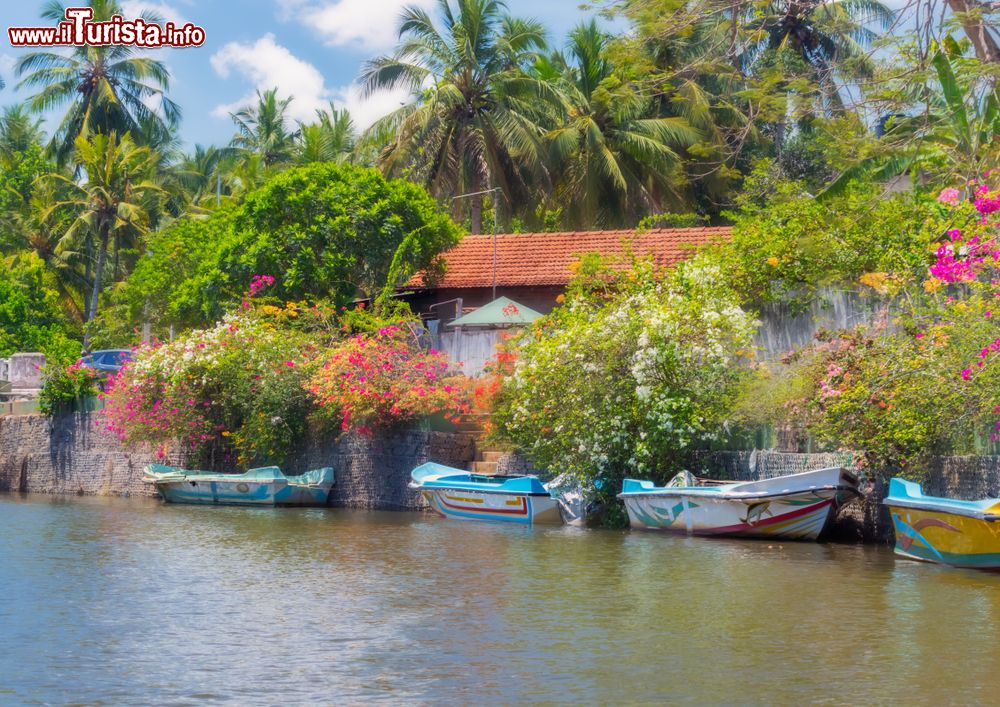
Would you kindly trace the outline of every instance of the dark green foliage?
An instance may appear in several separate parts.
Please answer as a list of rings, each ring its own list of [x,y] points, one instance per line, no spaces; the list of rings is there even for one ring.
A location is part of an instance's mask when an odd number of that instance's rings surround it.
[[[387,180],[375,169],[319,163],[286,171],[249,196],[234,218],[232,237],[221,250],[217,264],[221,277],[219,286],[232,295],[244,291],[255,274],[273,275],[277,280],[272,294],[287,300],[329,297],[346,303],[359,295],[372,296],[385,284],[396,252],[406,242],[408,267],[397,275],[402,282],[416,271],[429,265],[435,256],[458,241],[458,229],[420,186],[399,180]]]
[[[168,325],[180,328],[211,323],[243,300],[254,275],[271,275],[276,281],[265,293],[284,301],[327,300],[340,307],[359,297],[376,297],[383,288],[404,282],[417,271],[429,267],[439,253],[458,241],[459,230],[420,186],[399,180],[386,180],[377,170],[329,163],[316,163],[282,172],[247,197],[243,205],[203,219],[182,219],[150,239],[148,251],[125,286],[113,319],[131,323],[118,333],[117,344],[130,337],[144,319],[158,324],[161,336]]]

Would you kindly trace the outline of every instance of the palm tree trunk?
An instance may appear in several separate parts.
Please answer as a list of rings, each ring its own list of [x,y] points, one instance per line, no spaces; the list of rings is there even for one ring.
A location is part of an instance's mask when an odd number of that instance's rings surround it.
[[[949,7],[954,13],[962,15],[962,25],[966,34],[973,45],[977,58],[984,63],[1000,63],[1000,49],[995,38],[991,34],[987,24],[981,19],[976,19],[965,14],[978,10],[983,11],[987,9],[986,4],[975,0],[947,0]]]
[[[97,262],[95,267],[93,285],[89,304],[87,308],[86,323],[90,322],[95,318],[97,311],[102,278],[106,260],[109,241],[109,225],[104,222],[101,226],[100,244],[97,256]],[[85,351],[89,351],[90,335],[89,330],[85,328],[83,347]]]
[[[113,261],[112,277],[113,279],[118,277],[120,270],[120,254],[121,236],[116,235],[114,242],[114,246],[113,250],[114,254]]]
[[[483,202],[483,195],[477,195],[471,198],[470,217],[470,234],[477,235],[481,233]]]

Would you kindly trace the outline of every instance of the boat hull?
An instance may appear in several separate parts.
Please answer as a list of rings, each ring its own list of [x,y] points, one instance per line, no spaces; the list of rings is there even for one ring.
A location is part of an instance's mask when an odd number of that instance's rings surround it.
[[[161,497],[168,503],[209,505],[264,506],[325,506],[335,479],[331,468],[317,469],[298,476],[284,476],[276,466],[250,470],[243,474],[217,474],[205,472],[195,472],[159,465],[151,465],[146,469],[145,480],[154,484]]]
[[[286,482],[257,483],[250,482],[190,481],[158,482],[156,488],[166,502],[185,504],[260,506],[325,506],[330,489],[297,486]]]
[[[1000,569],[1000,522],[979,519],[942,511],[897,507],[889,505],[896,536],[895,552],[901,556],[917,560],[940,563],[957,567],[988,569]]]
[[[889,494],[883,502],[889,509],[894,525],[896,541],[895,552],[902,557],[959,567],[1000,570],[1000,499],[986,499],[975,501],[925,496],[919,484],[899,478],[892,478],[889,485]]]
[[[510,494],[455,488],[422,488],[421,493],[431,509],[443,517],[465,520],[482,520],[521,524],[562,524],[562,519],[557,499],[544,495]]]
[[[696,535],[705,535],[766,538],[796,540],[816,540],[821,536],[838,505],[837,491],[801,493],[762,501],[745,501],[676,495],[669,496],[653,494],[624,499],[632,527],[670,531]]]
[[[276,499],[287,483],[278,484],[274,482],[260,483],[242,481],[236,482],[226,482],[203,480],[179,480],[168,482],[157,482],[156,488],[166,502],[171,503],[189,504],[271,506],[276,505]]]

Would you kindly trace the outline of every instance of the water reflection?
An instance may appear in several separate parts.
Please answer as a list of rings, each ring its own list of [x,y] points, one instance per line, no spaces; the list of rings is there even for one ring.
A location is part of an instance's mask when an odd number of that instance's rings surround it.
[[[0,646],[0,701],[55,703],[182,702],[205,698],[243,703],[384,702],[669,702],[674,703],[984,701],[995,695],[1000,655],[994,648],[1000,605],[998,576],[898,561],[884,548],[695,539],[644,532],[587,531],[571,528],[518,528],[443,520],[412,514],[164,506],[144,501],[2,497],[0,506]]]

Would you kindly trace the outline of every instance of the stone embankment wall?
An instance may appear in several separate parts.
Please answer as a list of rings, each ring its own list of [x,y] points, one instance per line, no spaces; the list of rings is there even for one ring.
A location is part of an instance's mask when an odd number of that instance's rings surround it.
[[[157,460],[154,453],[136,453],[125,450],[115,438],[95,428],[96,417],[85,412],[51,418],[39,415],[0,416],[0,491],[61,494],[154,496],[154,489],[141,481],[143,466]],[[399,510],[421,510],[425,505],[419,494],[408,488],[409,472],[421,462],[435,461],[463,468],[475,457],[475,439],[469,435],[406,430],[371,438],[351,437],[340,440],[317,440],[307,444],[283,468],[291,474],[323,466],[335,468],[336,482],[331,497],[331,505],[370,509]],[[186,460],[181,453],[172,451],[162,463],[184,466]]]
[[[143,466],[156,460],[154,453],[138,454],[125,451],[115,438],[95,428],[95,418],[85,412],[51,418],[40,415],[0,416],[0,491],[15,491],[58,494],[153,496],[154,490],[141,481]],[[178,454],[169,454],[164,463],[177,463],[181,461]]]
[[[0,491],[64,494],[153,496],[153,489],[141,481],[143,466],[156,460],[154,453],[134,453],[123,449],[116,439],[95,428],[95,416],[84,412],[50,419],[40,415],[0,416]],[[372,438],[358,437],[314,440],[304,445],[283,468],[291,474],[322,466],[332,466],[337,474],[330,505],[367,509],[394,510],[421,510],[425,505],[420,495],[408,487],[410,470],[423,462],[433,461],[464,469],[477,455],[474,435],[410,430],[401,430]],[[696,474],[720,479],[751,480],[776,477],[822,467],[841,466],[856,471],[851,453],[789,453],[765,451],[721,451],[695,453],[688,466]],[[965,499],[1000,497],[1000,456],[960,456],[940,458],[933,464],[924,484],[926,494]],[[863,500],[842,508],[834,528],[834,539],[857,542],[892,542],[891,518],[882,503],[887,490],[881,479],[868,482]],[[501,473],[531,473],[536,471],[520,453],[509,453],[499,463]],[[170,452],[164,463],[185,465],[183,454]]]

